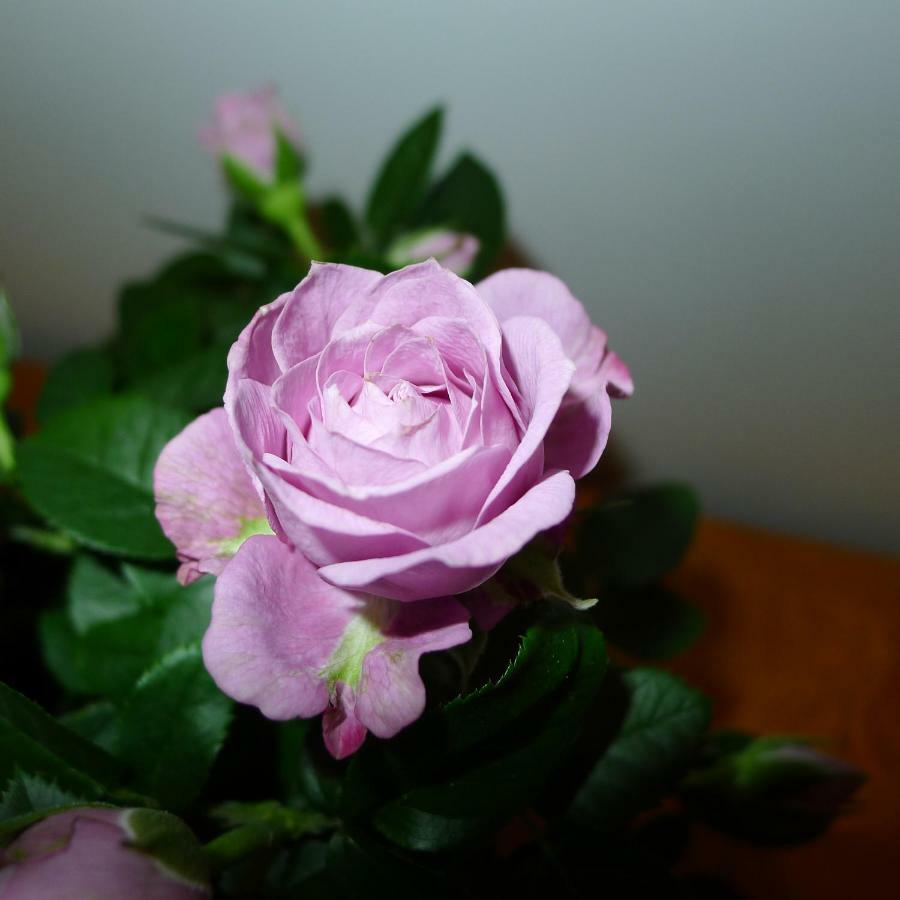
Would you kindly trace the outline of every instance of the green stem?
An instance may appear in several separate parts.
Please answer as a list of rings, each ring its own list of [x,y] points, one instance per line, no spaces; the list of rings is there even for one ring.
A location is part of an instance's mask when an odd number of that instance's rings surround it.
[[[281,808],[265,821],[254,821],[234,828],[207,843],[204,850],[213,871],[218,872],[261,850],[274,847],[334,828],[337,824],[334,820],[310,811],[297,811]]]
[[[296,248],[307,260],[322,260],[325,256],[324,251],[314,234],[305,215],[301,214],[283,223]]]

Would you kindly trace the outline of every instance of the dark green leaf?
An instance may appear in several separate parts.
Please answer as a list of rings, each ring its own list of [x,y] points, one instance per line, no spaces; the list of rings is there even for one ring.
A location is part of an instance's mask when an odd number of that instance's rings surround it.
[[[136,789],[155,797],[167,808],[181,809],[188,806],[202,788],[209,770],[223,742],[232,714],[232,702],[220,692],[204,668],[199,647],[175,650],[141,678],[125,705],[121,716],[117,754],[134,769]]]
[[[62,684],[75,693],[120,697],[128,693],[141,675],[171,650],[198,641],[208,626],[212,599],[213,579],[204,577],[183,588],[171,574],[127,566],[123,567],[124,578],[118,578],[94,561],[78,560],[70,584],[67,610],[49,613],[41,620],[41,637],[47,665]]]
[[[708,724],[710,712],[707,698],[671,674],[654,669],[635,669],[623,673],[621,678],[628,696],[627,710],[619,731],[608,746],[575,797],[569,812],[569,821],[580,830],[609,832],[619,828],[634,816],[657,803],[674,788],[677,780],[689,764],[701,741]]]
[[[81,797],[61,789],[54,783],[38,777],[19,772],[7,783],[0,799],[0,846],[20,831],[51,814],[63,811],[68,808],[91,805]]]
[[[415,123],[400,139],[388,155],[381,167],[369,197],[366,213],[366,222],[378,246],[384,246],[394,230],[401,225],[414,213],[426,191],[431,166],[438,147],[443,121],[443,110],[437,107]]]
[[[227,355],[230,343],[211,346],[159,370],[139,376],[131,384],[135,391],[158,402],[169,406],[194,412],[206,411],[222,403],[227,375]]]
[[[484,275],[502,248],[505,236],[505,218],[502,192],[495,177],[486,166],[470,154],[463,154],[440,181],[434,187],[422,207],[417,224],[439,226],[475,235],[480,243],[479,253],[468,276],[474,282]]]
[[[685,485],[663,484],[630,492],[613,499],[590,512],[578,525],[575,537],[575,549],[563,563],[564,571],[592,596],[599,596],[598,584],[605,583],[626,586],[639,586],[652,583],[677,565],[691,542],[699,515],[699,504],[695,493]]]
[[[112,752],[115,746],[118,714],[118,709],[111,701],[98,701],[60,716],[58,721],[82,737],[90,741],[108,752]]]
[[[443,850],[478,840],[536,797],[556,768],[566,759],[579,733],[584,714],[598,691],[606,662],[601,633],[586,622],[558,624],[546,622],[531,627],[513,664],[501,680],[430,714],[395,741],[363,753],[349,781],[350,800],[359,799],[359,775],[381,780],[376,792],[395,794],[374,813],[375,827],[394,842],[415,850]]]
[[[89,348],[73,351],[65,356],[53,367],[41,392],[37,406],[37,416],[40,422],[45,423],[63,410],[82,404],[99,395],[110,393],[114,387],[115,369],[111,354],[104,348]]]
[[[703,632],[706,620],[696,607],[686,602],[675,592],[659,584],[633,589],[612,589],[603,594],[591,613],[610,642],[636,658],[652,660],[669,658],[686,650]]]
[[[30,504],[49,521],[83,543],[108,552],[150,558],[165,558],[173,556],[172,546],[163,535],[155,517],[152,478],[154,464],[163,446],[188,423],[188,415],[134,395],[100,399],[65,411],[20,446],[19,463],[23,491]]]
[[[120,773],[120,767],[114,759],[102,750],[65,727],[36,705],[4,684],[0,684],[0,783],[7,781],[20,771],[54,782],[62,789],[95,798],[102,792],[102,786],[116,781]]]
[[[335,197],[326,199],[321,205],[320,210],[321,225],[326,244],[332,251],[340,253],[354,245],[359,240],[359,231],[352,212],[342,199]]]
[[[335,882],[335,895],[340,898],[357,898],[361,896],[390,897],[394,900],[420,900],[424,896],[438,900],[442,898],[458,900],[460,892],[447,873],[431,869],[420,860],[401,853],[396,849],[365,838],[338,833],[331,840],[328,850],[328,870]]]

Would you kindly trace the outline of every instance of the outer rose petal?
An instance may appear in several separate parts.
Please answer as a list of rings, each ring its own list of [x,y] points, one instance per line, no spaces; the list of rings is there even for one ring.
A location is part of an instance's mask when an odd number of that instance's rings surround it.
[[[424,708],[424,689],[417,671],[420,654],[453,646],[469,640],[468,613],[457,601],[446,597],[418,604],[415,618],[390,602],[345,591],[323,581],[307,558],[271,537],[256,537],[249,539],[217,581],[212,621],[203,643],[204,660],[212,677],[223,691],[239,701],[256,705],[270,718],[310,717],[326,710],[323,726],[327,747],[338,758],[356,750],[368,730],[388,738],[419,716]]]
[[[524,315],[539,317],[548,323],[559,335],[564,350],[576,366],[569,393],[546,437],[546,466],[570,469],[574,478],[580,478],[595,466],[607,442],[611,421],[611,410],[607,394],[622,397],[631,396],[633,385],[628,369],[616,355],[607,349],[606,333],[592,324],[584,308],[561,280],[547,273],[524,269],[506,269],[491,276],[477,285],[478,292],[491,306],[501,321]]]
[[[156,499],[156,514],[165,534],[175,545],[178,557],[183,564],[178,574],[182,583],[188,583],[204,573],[218,574],[249,534],[270,531],[263,507],[236,448],[224,410],[219,408],[199,417],[168,443],[158,458],[154,472],[154,488]]]
[[[333,336],[334,324],[349,305],[367,293],[384,277],[378,272],[346,265],[313,262],[307,275],[291,294],[274,327],[272,341],[274,354],[284,371],[321,351]]]
[[[423,597],[463,593],[486,581],[514,554],[537,534],[559,523],[570,513],[574,500],[574,483],[568,472],[559,472],[547,477],[487,524],[452,542],[386,558],[373,558],[327,565],[318,570],[330,583],[350,589],[370,592],[397,600],[410,601]]]

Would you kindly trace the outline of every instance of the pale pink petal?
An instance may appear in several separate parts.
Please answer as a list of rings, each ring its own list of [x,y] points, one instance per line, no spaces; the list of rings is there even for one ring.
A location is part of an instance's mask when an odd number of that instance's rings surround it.
[[[452,540],[471,530],[486,498],[509,460],[509,452],[504,446],[469,448],[402,481],[364,485],[349,485],[323,478],[309,468],[298,468],[267,457],[268,466],[283,477],[284,482],[311,496],[340,508],[416,535],[429,543]]]
[[[504,562],[537,534],[559,523],[570,513],[574,502],[574,482],[568,472],[557,472],[541,481],[518,500],[485,525],[452,542],[386,558],[359,558],[355,561],[337,562],[323,566],[319,571],[326,580],[345,588],[369,592],[394,599],[406,601],[445,594],[459,594],[476,587],[496,572]]]
[[[179,575],[185,584],[203,573],[219,573],[243,540],[252,533],[269,530],[263,506],[236,448],[224,410],[219,408],[197,418],[165,446],[157,461],[154,472],[154,487],[157,517],[165,534],[172,542],[183,565]]]
[[[581,477],[595,466],[606,444],[610,427],[611,411],[607,393],[620,397],[630,396],[634,386],[627,368],[615,354],[608,350],[606,333],[592,324],[584,308],[561,280],[547,273],[524,269],[507,269],[488,277],[477,286],[478,292],[491,306],[502,322],[519,315],[535,316],[547,322],[559,335],[564,350],[576,366],[568,396],[562,406],[559,417],[546,436],[547,467],[569,468],[575,478]]]
[[[521,395],[521,408],[527,424],[527,429],[509,463],[485,503],[480,522],[486,522],[517,499],[544,472],[543,440],[557,413],[571,381],[574,365],[566,356],[557,336],[543,320],[525,316],[512,318],[504,322],[504,358]]]
[[[205,666],[221,690],[237,701],[255,705],[270,719],[309,717],[325,711],[329,700],[327,683],[320,675],[359,605],[361,600],[322,581],[302,554],[288,548],[273,536],[249,538],[216,582],[211,622],[202,643]]]
[[[333,337],[334,324],[349,305],[367,294],[383,277],[380,273],[357,267],[332,263],[313,262],[307,275],[291,294],[274,328],[272,336],[272,345],[275,357],[284,371],[321,351]]]
[[[324,565],[343,560],[385,556],[408,552],[428,546],[424,540],[409,532],[388,523],[373,520],[319,499],[285,481],[285,462],[274,457],[267,457],[256,469],[279,527],[275,530],[318,565]]]
[[[417,668],[422,653],[446,648],[469,640],[468,613],[457,601],[447,597],[423,602],[412,617],[405,609],[388,601],[348,592],[324,582],[306,558],[270,537],[249,539],[217,582],[211,625],[203,641],[204,663],[222,691],[240,702],[254,704],[269,718],[309,717],[324,711],[323,730],[328,749],[340,759],[359,747],[368,728],[381,737],[389,737],[418,717],[424,708],[424,690]]]

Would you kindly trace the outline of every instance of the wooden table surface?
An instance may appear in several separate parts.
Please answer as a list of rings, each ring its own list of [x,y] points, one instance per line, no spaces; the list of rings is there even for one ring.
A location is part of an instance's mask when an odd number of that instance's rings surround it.
[[[670,582],[706,612],[710,627],[697,644],[669,667],[712,695],[715,704],[714,725],[758,732],[819,736],[830,740],[832,751],[863,768],[870,775],[854,809],[817,843],[785,850],[752,848],[703,830],[691,848],[686,870],[722,875],[751,900],[794,900],[800,898],[835,900],[856,896],[891,896],[896,854],[900,855],[900,612],[900,561],[706,519],[683,565]],[[19,363],[11,405],[32,429],[34,402],[46,372],[41,365]]]
[[[831,751],[863,768],[869,776],[852,811],[815,844],[781,850],[752,848],[704,831],[692,847],[687,869],[725,876],[748,898],[774,900],[896,896],[896,859],[900,851],[900,561],[706,519],[685,562],[670,581],[708,615],[709,629],[690,651],[673,662],[671,668],[714,697],[714,725],[760,732],[819,736],[829,739]]]

